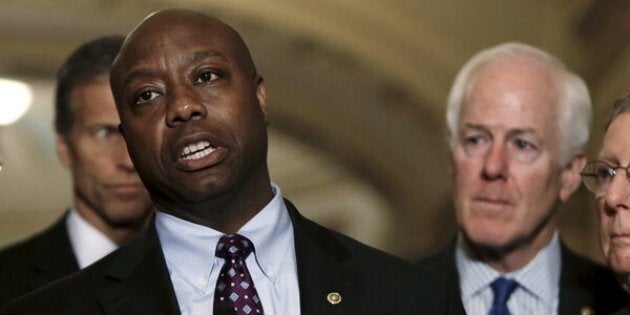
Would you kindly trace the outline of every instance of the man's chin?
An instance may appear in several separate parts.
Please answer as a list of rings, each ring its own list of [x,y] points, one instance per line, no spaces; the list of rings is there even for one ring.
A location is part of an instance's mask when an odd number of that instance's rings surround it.
[[[507,253],[511,252],[519,247],[519,242],[509,237],[509,235],[498,233],[478,233],[476,234],[472,234],[465,237],[468,245],[476,254],[491,260],[496,259],[500,259]]]
[[[120,228],[136,227],[144,224],[148,218],[151,209],[145,205],[141,205],[135,206],[135,205],[130,207],[128,206],[125,207],[111,208],[116,210],[111,211],[107,211],[104,218],[108,225],[113,227]]]
[[[489,227],[487,228],[481,228],[471,229],[464,234],[467,241],[472,245],[476,247],[481,247],[490,250],[494,249],[499,250],[503,248],[508,246],[510,242],[509,237],[504,233],[498,229]]]
[[[621,253],[614,253],[610,256],[609,263],[611,267],[615,272],[615,273],[622,274],[630,275],[630,250],[626,249]]]
[[[109,217],[107,220],[108,225],[115,228],[130,228],[134,229],[145,224],[145,220],[148,219],[144,216],[138,217],[124,217],[118,216],[120,217]]]

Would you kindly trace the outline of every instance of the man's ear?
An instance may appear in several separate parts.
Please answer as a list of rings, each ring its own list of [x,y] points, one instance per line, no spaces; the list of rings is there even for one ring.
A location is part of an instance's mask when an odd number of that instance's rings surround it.
[[[254,84],[256,84],[256,95],[259,105],[264,117],[265,124],[269,126],[269,118],[267,109],[266,98],[266,89],[263,77],[257,74],[255,79]]]
[[[447,146],[448,144],[449,163],[448,168],[449,176],[452,178],[456,177],[455,176],[455,149],[456,149],[453,141],[451,137],[449,135],[446,140]]]
[[[580,174],[587,161],[585,154],[581,152],[572,157],[570,161],[563,167],[561,177],[561,188],[559,192],[559,197],[561,202],[565,203],[570,197],[579,187],[581,183],[581,176]]]
[[[68,168],[72,167],[73,157],[70,145],[68,142],[67,136],[59,133],[56,133],[56,142],[55,146],[58,157],[63,165]]]

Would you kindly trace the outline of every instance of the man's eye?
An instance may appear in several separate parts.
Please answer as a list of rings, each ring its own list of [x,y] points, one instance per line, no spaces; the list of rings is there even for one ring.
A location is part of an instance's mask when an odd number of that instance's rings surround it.
[[[595,171],[596,178],[603,181],[603,180],[607,180],[613,177],[614,177],[615,172],[613,168],[607,167],[600,167]]]
[[[516,147],[520,149],[533,148],[533,145],[529,142],[525,140],[520,139],[516,139],[515,142]]]
[[[135,102],[136,104],[140,104],[148,102],[154,99],[160,95],[156,92],[152,91],[145,91],[141,93],[140,93]]]
[[[486,153],[492,144],[491,145],[492,139],[484,134],[470,134],[463,136],[461,146],[465,154],[469,157],[475,157],[480,156]]]
[[[112,129],[107,127],[104,127],[97,129],[94,134],[96,138],[103,139],[105,139],[109,137],[112,133]]]
[[[469,136],[464,138],[464,143],[467,144],[472,144],[474,145],[479,144],[483,141],[483,137],[482,137],[478,135],[476,136]]]
[[[208,71],[209,72],[204,72],[199,75],[195,83],[207,83],[215,81],[220,77],[216,74]]]

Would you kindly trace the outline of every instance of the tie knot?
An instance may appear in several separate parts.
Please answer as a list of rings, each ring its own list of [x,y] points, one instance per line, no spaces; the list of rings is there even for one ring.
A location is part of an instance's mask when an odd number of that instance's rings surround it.
[[[234,257],[239,258],[244,260],[254,249],[253,245],[250,240],[243,236],[238,234],[226,234],[219,239],[216,249],[215,254],[218,257],[227,259],[229,257]]]
[[[494,304],[498,304],[505,305],[510,296],[518,286],[518,281],[511,279],[507,279],[503,277],[499,277],[491,283],[491,287],[493,291],[494,295]]]

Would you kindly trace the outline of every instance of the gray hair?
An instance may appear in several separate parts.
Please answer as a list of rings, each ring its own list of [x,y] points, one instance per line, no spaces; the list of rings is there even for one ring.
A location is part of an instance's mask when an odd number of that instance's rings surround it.
[[[473,56],[461,69],[456,78],[451,89],[448,100],[446,115],[450,143],[452,147],[459,132],[458,128],[462,104],[476,72],[486,65],[499,60],[512,59],[533,59],[548,65],[559,73],[562,81],[559,102],[562,110],[559,123],[562,142],[560,149],[561,160],[565,163],[575,154],[582,150],[589,138],[589,132],[592,116],[592,108],[590,96],[585,82],[577,75],[569,71],[563,63],[553,56],[537,48],[520,43],[509,42],[482,51]]]
[[[607,131],[610,126],[615,119],[621,114],[630,112],[630,91],[623,96],[616,100],[613,105],[613,109],[607,119],[605,123],[605,131]]]

